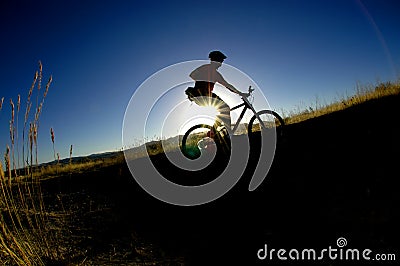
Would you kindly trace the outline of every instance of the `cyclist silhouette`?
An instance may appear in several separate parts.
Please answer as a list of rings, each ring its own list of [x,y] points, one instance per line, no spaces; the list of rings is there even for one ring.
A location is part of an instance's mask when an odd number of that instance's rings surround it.
[[[222,85],[232,92],[242,96],[248,95],[247,93],[243,93],[236,89],[233,85],[229,84],[217,70],[222,64],[227,57],[220,51],[213,51],[209,53],[210,63],[201,66],[191,72],[190,76],[195,82],[195,87],[190,87],[185,91],[188,96],[189,100],[193,101],[200,106],[214,106],[219,113],[216,118],[215,123],[213,127],[216,129],[220,126],[222,122],[229,131],[231,130],[231,125],[230,108],[219,96],[212,92],[215,84],[218,83]]]

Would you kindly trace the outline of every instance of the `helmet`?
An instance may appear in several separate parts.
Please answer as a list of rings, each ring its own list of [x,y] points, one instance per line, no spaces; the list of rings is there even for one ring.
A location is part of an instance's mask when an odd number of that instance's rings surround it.
[[[213,51],[209,53],[209,59],[212,61],[223,62],[223,60],[227,58],[222,52],[218,51]]]

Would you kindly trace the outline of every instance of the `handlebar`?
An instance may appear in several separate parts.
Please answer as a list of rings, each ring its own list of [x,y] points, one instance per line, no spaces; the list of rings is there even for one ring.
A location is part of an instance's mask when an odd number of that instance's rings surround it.
[[[251,85],[250,85],[248,89],[248,93],[243,93],[242,92],[241,97],[244,103],[245,104],[249,106],[251,106],[251,104],[248,98],[250,97],[252,93],[255,89],[253,89]]]
[[[242,95],[243,100],[244,99],[250,96],[254,90],[251,85],[250,85],[248,89],[248,93],[243,93]]]

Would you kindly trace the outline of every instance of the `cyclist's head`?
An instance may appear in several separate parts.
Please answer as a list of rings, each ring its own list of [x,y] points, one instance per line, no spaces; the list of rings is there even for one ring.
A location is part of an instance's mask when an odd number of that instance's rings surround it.
[[[213,51],[209,53],[209,59],[212,61],[220,62],[221,63],[227,58],[222,52],[218,51]]]

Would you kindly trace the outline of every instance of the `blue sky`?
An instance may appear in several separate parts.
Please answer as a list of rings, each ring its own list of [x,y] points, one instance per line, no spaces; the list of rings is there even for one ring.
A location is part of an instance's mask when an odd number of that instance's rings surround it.
[[[39,59],[43,62],[45,80],[53,74],[53,82],[46,100],[40,122],[39,143],[39,161],[50,161],[53,156],[50,135],[50,127],[54,128],[56,140],[56,149],[62,157],[68,157],[70,144],[74,144],[74,155],[83,155],[121,148],[121,133],[124,111],[135,89],[152,74],[169,65],[189,60],[206,59],[209,51],[219,49],[228,56],[226,63],[244,71],[259,85],[274,109],[289,111],[301,107],[305,107],[317,97],[328,102],[343,95],[353,93],[357,82],[364,84],[397,80],[400,67],[400,21],[398,17],[400,6],[399,1],[310,1],[99,1],[15,1],[7,0],[0,3],[0,30],[1,34],[0,51],[1,68],[0,97],[5,97],[3,109],[0,114],[0,147],[3,151],[9,142],[10,98],[16,102],[17,95],[21,93],[22,103],[26,102],[28,90]]]

